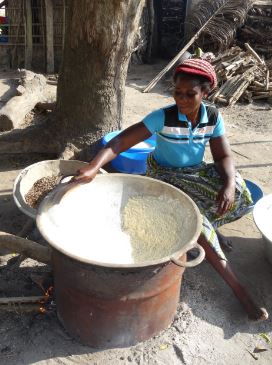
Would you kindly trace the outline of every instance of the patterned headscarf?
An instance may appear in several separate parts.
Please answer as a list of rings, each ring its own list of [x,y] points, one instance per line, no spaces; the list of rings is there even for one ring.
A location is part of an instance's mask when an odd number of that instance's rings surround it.
[[[175,76],[179,73],[184,73],[196,75],[200,75],[206,77],[211,83],[211,89],[214,89],[217,85],[217,79],[215,71],[212,65],[207,61],[200,59],[188,59],[184,61],[178,66],[177,67],[175,71]]]

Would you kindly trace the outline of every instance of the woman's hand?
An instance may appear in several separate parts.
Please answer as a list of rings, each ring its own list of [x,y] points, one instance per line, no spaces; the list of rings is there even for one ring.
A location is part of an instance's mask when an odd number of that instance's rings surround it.
[[[93,180],[100,169],[95,166],[89,165],[86,166],[78,170],[77,175],[76,174],[72,180],[74,182],[83,183],[87,183]]]
[[[217,198],[218,204],[218,208],[217,212],[219,216],[221,216],[225,214],[228,210],[230,210],[235,200],[235,184],[225,184],[221,190],[219,192]]]

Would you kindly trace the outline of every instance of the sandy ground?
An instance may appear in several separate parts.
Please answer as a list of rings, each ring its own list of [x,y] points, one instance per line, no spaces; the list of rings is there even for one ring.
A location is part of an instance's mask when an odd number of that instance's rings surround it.
[[[176,316],[171,326],[154,338],[130,348],[98,350],[81,345],[67,334],[58,321],[54,309],[45,314],[10,312],[0,311],[0,364],[11,365],[37,364],[41,365],[58,364],[94,364],[101,365],[130,364],[171,365],[180,364],[195,365],[210,364],[223,365],[260,364],[267,365],[272,363],[272,343],[267,343],[259,334],[265,333],[272,338],[271,320],[261,323],[250,323],[231,291],[206,261],[199,266],[193,269],[187,269],[184,276],[179,304]],[[245,178],[251,179],[260,185],[266,193],[272,193],[272,139],[271,129],[272,113],[271,106],[266,104],[253,104],[248,106],[238,105],[230,109],[222,108],[221,110],[226,122],[227,131],[236,165]],[[232,238],[234,250],[226,255],[241,279],[250,290],[258,303],[272,313],[272,293],[271,289],[272,267],[266,260],[261,237],[253,222],[252,216],[248,215],[242,219],[222,228],[222,232]],[[161,82],[148,94],[141,93],[141,89],[162,69],[161,63],[151,66],[133,66],[130,70],[127,82],[125,110],[125,125],[129,125],[138,121],[149,112],[172,102],[167,83]],[[31,279],[33,275],[46,276],[50,282],[50,268],[28,259],[19,264],[11,255],[2,255],[0,259],[0,297],[38,295],[42,294],[41,290]],[[0,157],[0,230],[17,233],[27,219],[16,207],[12,198],[12,187],[14,179],[21,169],[40,158],[36,156],[21,157],[9,155]],[[0,103],[9,98],[11,93],[10,75],[3,72],[0,76]],[[256,355],[257,360],[250,354],[256,346],[268,350]]]

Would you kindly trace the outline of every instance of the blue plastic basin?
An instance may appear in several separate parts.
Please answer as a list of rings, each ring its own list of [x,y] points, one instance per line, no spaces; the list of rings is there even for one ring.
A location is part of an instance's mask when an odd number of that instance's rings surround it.
[[[252,207],[264,196],[262,189],[256,184],[249,180],[244,179],[245,182],[247,187],[249,190],[250,191],[253,202]]]
[[[144,141],[150,145],[150,147],[133,147],[122,153],[114,159],[111,163],[112,167],[118,171],[125,173],[134,174],[145,174],[147,168],[146,163],[148,155],[154,150],[156,142],[156,136],[154,135]],[[104,146],[113,138],[118,135],[122,131],[115,131],[109,133],[102,138],[102,146]]]

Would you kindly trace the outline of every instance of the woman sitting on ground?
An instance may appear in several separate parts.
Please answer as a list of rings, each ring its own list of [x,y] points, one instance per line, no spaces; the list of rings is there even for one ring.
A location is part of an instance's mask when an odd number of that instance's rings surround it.
[[[216,233],[217,228],[226,223],[232,222],[247,213],[249,206],[252,202],[250,194],[243,179],[235,170],[229,145],[225,133],[223,120],[221,115],[215,107],[207,106],[202,102],[216,85],[216,73],[209,62],[199,59],[188,59],[177,67],[174,76],[174,96],[175,104],[155,111],[145,117],[143,121],[128,128],[108,143],[87,166],[81,169],[76,179],[80,182],[89,182],[95,177],[99,169],[112,160],[119,154],[156,133],[156,148],[148,159],[147,176],[169,183],[179,188],[190,196],[198,206],[203,216],[203,230],[198,242],[204,249],[209,262],[228,284],[232,289],[247,313],[249,318],[255,320],[263,320],[269,318],[266,310],[257,306],[233,273],[221,248],[219,240],[223,238]],[[205,147],[208,141],[214,162],[209,164],[203,162]]]

